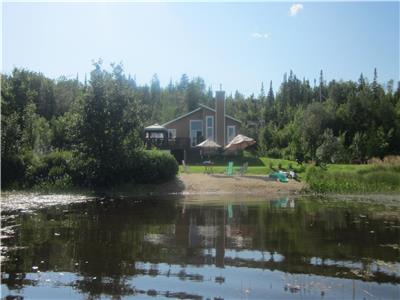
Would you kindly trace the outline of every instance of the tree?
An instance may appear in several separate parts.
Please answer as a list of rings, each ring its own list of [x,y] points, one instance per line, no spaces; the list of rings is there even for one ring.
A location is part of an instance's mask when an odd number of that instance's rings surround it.
[[[124,171],[133,159],[134,162],[135,154],[142,146],[139,136],[142,125],[139,108],[133,92],[123,73],[122,65],[112,65],[112,73],[108,72],[101,67],[101,63],[96,63],[95,68],[91,73],[90,85],[86,95],[81,119],[78,125],[80,140],[79,150],[82,154],[82,158],[83,167],[89,175],[87,179],[91,184],[98,185],[108,185],[123,180]]]
[[[337,163],[342,162],[346,160],[346,153],[340,139],[334,136],[332,130],[329,128],[324,131],[321,139],[322,141],[321,145],[317,148],[316,153],[316,157],[318,161],[325,163]]]
[[[274,102],[275,98],[272,85],[272,79],[270,82],[270,85],[267,97],[267,103],[272,105]]]
[[[307,108],[304,113],[303,120],[303,125],[301,129],[302,134],[302,138],[305,145],[305,149],[307,150],[311,157],[315,159],[316,155],[316,151],[320,143],[320,138],[326,127],[325,126],[329,119],[329,117],[322,103],[311,103]]]
[[[154,74],[151,81],[150,89],[151,99],[150,97],[152,115],[151,117],[152,123],[159,122],[160,117],[161,113],[159,109],[161,105],[161,91],[160,82],[158,78],[157,74]]]
[[[39,116],[36,112],[36,105],[33,103],[29,103],[26,107],[23,118],[24,122],[21,139],[22,144],[25,151],[32,151],[36,154],[41,154],[48,153],[51,149],[52,132],[49,125],[48,121],[44,118]]]
[[[206,98],[205,95],[206,94],[204,81],[200,78],[193,78],[188,85],[186,92],[185,100],[187,109],[187,112],[191,111],[197,108],[200,102],[201,103]]]
[[[261,101],[263,102],[265,98],[265,91],[263,82],[261,82],[261,87],[259,97],[260,101]]]

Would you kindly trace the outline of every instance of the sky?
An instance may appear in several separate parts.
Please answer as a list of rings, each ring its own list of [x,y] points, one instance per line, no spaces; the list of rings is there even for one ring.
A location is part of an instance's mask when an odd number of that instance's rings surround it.
[[[271,80],[276,91],[282,81],[284,73],[292,70],[300,79],[307,78],[312,84],[322,68],[326,80],[357,80],[361,72],[372,81],[374,68],[378,68],[378,80],[383,83],[391,79],[399,81],[399,20],[400,2],[342,2],[320,3],[316,2],[220,3],[18,3],[6,2],[2,4],[2,73],[10,73],[14,67],[24,68],[42,73],[51,78],[63,76],[83,80],[93,67],[92,62],[101,58],[105,67],[114,62],[122,62],[126,73],[135,76],[138,84],[147,84],[156,72],[163,87],[172,79],[175,83],[185,72],[190,78],[200,76],[215,92],[220,86],[230,94],[236,90],[248,96],[251,92],[258,96],[262,81],[267,89]]]

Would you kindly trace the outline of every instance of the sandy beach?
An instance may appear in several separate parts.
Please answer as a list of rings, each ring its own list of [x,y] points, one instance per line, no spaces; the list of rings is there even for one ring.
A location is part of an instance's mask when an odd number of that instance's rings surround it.
[[[304,184],[295,180],[291,180],[287,183],[283,183],[272,180],[264,176],[255,175],[243,176],[227,176],[220,174],[180,174],[176,179],[180,184],[182,189],[181,193],[185,195],[206,194],[249,194],[261,196],[275,194],[297,194],[304,188]]]

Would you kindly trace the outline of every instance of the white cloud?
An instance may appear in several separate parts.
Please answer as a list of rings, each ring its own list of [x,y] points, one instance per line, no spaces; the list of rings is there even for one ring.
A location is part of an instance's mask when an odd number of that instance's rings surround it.
[[[270,37],[270,34],[268,33],[261,33],[255,32],[251,34],[251,37],[256,38],[264,38],[266,39]]]
[[[301,4],[294,4],[290,7],[289,14],[290,16],[294,16],[298,14],[302,9],[303,11],[303,5]]]

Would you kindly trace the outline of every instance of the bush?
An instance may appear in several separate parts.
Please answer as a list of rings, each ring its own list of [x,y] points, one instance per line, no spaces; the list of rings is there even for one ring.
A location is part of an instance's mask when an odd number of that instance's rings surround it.
[[[22,156],[7,160],[3,160],[2,165],[3,174],[2,179],[2,184],[6,187],[18,186],[27,187],[33,187],[41,189],[60,189],[71,187],[72,184],[80,186],[109,186],[123,182],[134,181],[140,183],[156,183],[170,180],[175,177],[178,171],[178,165],[175,159],[171,154],[159,151],[154,150],[150,151],[139,151],[127,159],[124,165],[116,165],[111,169],[106,169],[99,164],[96,160],[79,155],[73,156],[72,152],[66,151],[55,151],[45,155],[37,155],[32,152],[27,152]]]
[[[171,154],[155,150],[151,150],[149,151],[142,151],[138,157],[138,161],[135,162],[135,168],[132,170],[134,173],[133,179],[137,182],[142,183],[155,183],[170,180],[175,177],[178,172],[179,167],[177,162]]]
[[[68,151],[55,151],[46,155],[40,156],[35,155],[31,152],[25,154],[24,157],[27,167],[25,177],[25,184],[28,186],[48,186],[67,187],[72,184],[71,177],[70,163],[72,159],[72,153]]]

